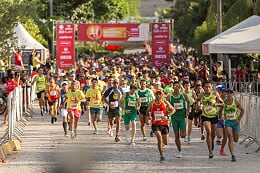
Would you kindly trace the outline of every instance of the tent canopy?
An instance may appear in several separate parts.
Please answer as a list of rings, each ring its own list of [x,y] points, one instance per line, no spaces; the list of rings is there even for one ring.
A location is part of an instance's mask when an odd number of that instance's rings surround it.
[[[225,31],[219,34],[207,41],[202,44],[202,49],[203,55],[208,55],[212,53],[240,54],[243,53],[259,53],[260,51],[260,17],[254,15]]]
[[[18,40],[17,45],[19,47],[24,47],[24,49],[46,49],[43,45],[33,38],[25,29],[22,25],[22,24],[19,23],[18,25],[14,27],[14,37],[17,37],[17,42]]]

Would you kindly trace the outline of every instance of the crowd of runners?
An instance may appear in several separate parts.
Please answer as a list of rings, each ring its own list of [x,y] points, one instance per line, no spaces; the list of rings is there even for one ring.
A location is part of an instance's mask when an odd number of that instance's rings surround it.
[[[125,125],[125,130],[130,130],[131,140],[130,145],[135,145],[136,129],[140,128],[145,142],[150,137],[156,137],[158,142],[158,148],[160,155],[160,162],[165,161],[163,149],[168,143],[170,129],[172,128],[175,136],[175,143],[178,150],[176,157],[181,158],[183,154],[181,144],[181,138],[184,138],[184,142],[192,145],[191,133],[193,128],[196,127],[201,129],[201,140],[205,140],[208,146],[209,158],[214,158],[213,152],[215,140],[215,136],[217,136],[216,144],[221,145],[220,155],[227,156],[224,149],[227,142],[231,155],[231,160],[236,161],[233,143],[238,141],[240,127],[239,123],[244,113],[243,106],[233,97],[235,92],[221,85],[214,85],[209,80],[208,68],[205,62],[199,61],[191,56],[175,56],[170,64],[162,64],[162,68],[157,69],[149,65],[150,63],[149,57],[145,55],[133,55],[125,57],[100,57],[95,59],[88,57],[79,59],[76,66],[66,71],[58,70],[53,70],[51,65],[48,68],[41,66],[33,70],[28,78],[31,83],[36,85],[36,92],[42,117],[46,114],[50,114],[50,123],[54,124],[62,121],[64,136],[73,139],[77,138],[77,127],[81,116],[86,116],[89,126],[93,125],[93,135],[99,134],[98,122],[105,123],[101,120],[107,120],[107,133],[115,142],[119,142],[123,139],[120,138],[121,122]],[[11,81],[14,77],[11,74],[7,79]],[[141,122],[139,127],[137,127],[137,121]]]

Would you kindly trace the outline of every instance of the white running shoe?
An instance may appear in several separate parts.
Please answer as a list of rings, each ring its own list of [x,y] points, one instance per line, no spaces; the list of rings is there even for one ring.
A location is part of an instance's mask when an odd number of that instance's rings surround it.
[[[135,146],[135,142],[133,141],[131,141],[130,145],[131,145]]]
[[[113,131],[111,129],[110,132],[109,136],[112,137],[113,137]]]
[[[184,139],[184,142],[187,143],[188,141],[188,137],[187,135]]]
[[[107,134],[110,134],[111,129],[108,129],[107,132]]]
[[[188,140],[187,141],[189,145],[191,142],[191,138],[192,137],[188,136]]]
[[[176,158],[181,158],[182,156],[182,151],[179,151],[177,155],[176,154]]]
[[[75,139],[75,136],[74,131],[71,131],[71,139]]]
[[[96,135],[98,134],[98,130],[96,128],[94,131],[95,136]]]

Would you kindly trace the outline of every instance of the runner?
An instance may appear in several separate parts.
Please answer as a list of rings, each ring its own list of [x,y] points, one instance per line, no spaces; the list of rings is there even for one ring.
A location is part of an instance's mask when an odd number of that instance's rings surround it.
[[[59,100],[60,106],[60,111],[62,118],[63,123],[64,135],[66,137],[68,137],[67,132],[68,117],[68,113],[67,111],[65,102],[66,98],[66,93],[68,90],[68,83],[67,81],[63,81],[61,84],[62,87],[60,91],[60,102]]]
[[[198,96],[197,100],[202,100],[202,106],[203,104],[202,113],[202,118],[203,126],[204,126],[207,133],[207,137],[206,138],[209,154],[209,158],[213,158],[214,156],[213,152],[214,148],[214,141],[216,130],[216,125],[218,121],[218,113],[217,106],[221,107],[222,105],[223,107],[223,101],[220,96],[217,92],[212,91],[212,83],[208,81],[206,81],[204,85],[204,93],[203,93],[199,96]]]
[[[109,134],[112,138],[113,134],[113,128],[114,122],[116,119],[116,133],[115,142],[119,142],[120,140],[119,136],[120,130],[120,125],[121,117],[119,104],[121,101],[123,95],[125,95],[121,87],[119,87],[119,81],[117,78],[113,80],[113,86],[107,89],[103,95],[103,102],[108,104],[109,105],[108,116],[111,130],[110,128],[110,130]],[[106,97],[108,97],[108,102],[106,98]]]
[[[234,149],[234,142],[238,142],[239,137],[240,125],[241,118],[243,117],[244,113],[244,109],[240,102],[238,100],[234,99],[234,94],[233,90],[228,89],[226,92],[227,98],[224,105],[224,114],[225,126],[225,130],[227,134],[228,140],[228,144],[231,155],[231,161],[235,162],[236,160]],[[240,111],[239,116],[238,113],[238,108]]]
[[[189,112],[187,122],[187,135],[185,139],[185,143],[186,141],[189,145],[191,141],[191,137],[190,137],[192,129],[192,123],[194,116],[194,106],[193,104],[196,99],[196,95],[194,91],[189,87],[191,87],[190,82],[184,81],[184,92],[188,97],[190,105],[191,106],[186,108],[189,108]]]
[[[125,113],[124,118],[125,129],[128,131],[130,127],[129,125],[131,120],[132,129],[131,134],[131,145],[135,145],[135,141],[134,143],[136,132],[136,128],[137,112],[140,108],[140,102],[139,97],[136,92],[137,88],[137,86],[135,85],[131,85],[130,87],[130,91],[128,92],[123,96],[122,95],[122,100],[121,105],[122,109]]]
[[[66,95],[66,99],[64,103],[65,105],[67,102],[67,109],[70,120],[70,125],[69,129],[71,132],[71,139],[75,139],[73,138],[77,137],[77,128],[78,122],[80,118],[81,112],[81,102],[83,102],[85,101],[85,97],[82,91],[78,89],[79,87],[79,82],[74,80],[74,81],[71,82],[71,90],[67,91]]]
[[[147,109],[146,114],[149,115],[149,116],[152,121],[152,129],[155,134],[157,138],[158,144],[158,148],[160,155],[160,161],[161,163],[165,161],[165,157],[163,155],[163,144],[166,145],[168,144],[169,135],[168,116],[170,116],[174,114],[175,113],[175,109],[172,106],[168,101],[164,99],[163,92],[162,90],[157,90],[155,94],[155,100],[150,102]],[[167,107],[170,111],[167,115]]]
[[[201,100],[196,100],[198,101],[194,102],[194,125],[198,127],[200,127],[201,135],[201,140],[205,140],[204,129],[201,119],[202,113],[202,105]],[[195,89],[195,93],[197,97],[202,93],[204,92],[204,90],[202,86],[202,82],[201,80],[197,80],[196,82]]]
[[[55,82],[56,81],[52,78],[49,82],[48,91],[47,93],[48,97],[48,101],[50,112],[51,118],[51,122],[52,124],[57,121],[57,111],[58,101],[60,93],[60,92],[59,88]]]
[[[32,86],[36,81],[36,91],[37,97],[39,100],[39,106],[41,111],[41,115],[42,117],[45,110],[44,107],[45,109],[45,97],[46,83],[46,79],[43,73],[43,68],[40,67],[38,70],[38,74],[34,77],[34,79],[32,83]]]
[[[173,93],[169,94],[167,97],[167,99],[170,103],[176,110],[176,111],[172,116],[171,118],[173,130],[175,135],[175,142],[178,150],[178,154],[176,156],[177,158],[181,158],[182,156],[181,144],[180,137],[183,138],[185,138],[186,134],[186,124],[185,119],[188,115],[189,113],[189,109],[190,105],[188,96],[185,93],[181,92],[180,91],[180,87],[181,89],[179,82],[175,81],[173,85]]]
[[[141,106],[139,112],[139,117],[141,129],[143,136],[143,141],[145,141],[147,140],[145,124],[147,125],[151,125],[151,121],[149,120],[149,116],[146,116],[146,111],[148,107],[150,101],[154,100],[155,98],[154,94],[151,90],[146,87],[147,83],[148,82],[144,79],[143,78],[140,82],[141,87],[138,91],[138,94],[140,98]]]
[[[91,88],[87,90],[86,96],[87,100],[87,106],[90,106],[90,111],[93,124],[95,131],[94,129],[94,134],[98,134],[97,119],[98,121],[99,116],[101,116],[103,111],[102,95],[102,91],[100,87],[98,87],[98,79],[96,78],[94,78],[91,80],[92,84]]]
[[[227,136],[224,129],[224,122],[222,118],[221,118],[222,116],[220,111],[219,109],[218,116],[219,114],[219,119],[217,123],[217,127],[216,131],[217,141],[216,140],[217,145],[221,145],[220,154],[220,155],[225,156],[226,156],[226,154],[224,150],[224,148],[226,144],[227,140]],[[227,90],[225,86],[219,85],[216,86],[216,91],[219,93],[221,98],[225,101],[226,99],[226,90]],[[222,137],[222,141],[221,143],[221,139]]]

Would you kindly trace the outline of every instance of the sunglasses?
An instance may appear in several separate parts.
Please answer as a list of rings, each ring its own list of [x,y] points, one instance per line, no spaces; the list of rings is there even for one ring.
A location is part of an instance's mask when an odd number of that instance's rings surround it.
[[[173,86],[173,88],[179,88],[179,86]]]

